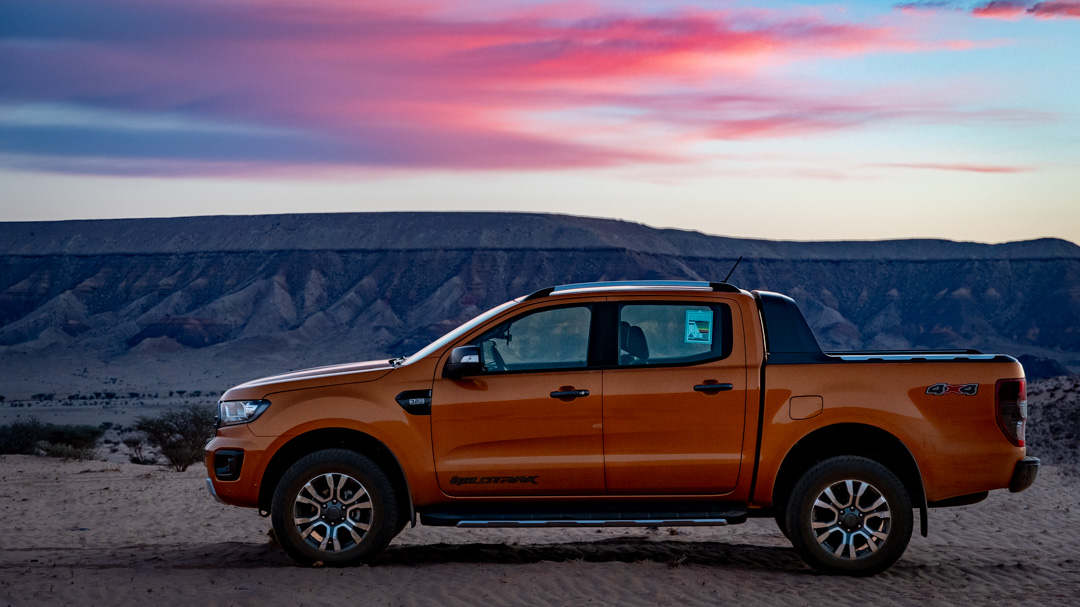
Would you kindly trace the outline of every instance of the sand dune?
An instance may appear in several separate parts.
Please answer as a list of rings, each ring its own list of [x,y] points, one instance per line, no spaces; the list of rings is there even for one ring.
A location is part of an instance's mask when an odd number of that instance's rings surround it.
[[[769,519],[726,528],[561,530],[460,530],[424,527],[406,530],[375,565],[342,570],[298,568],[267,539],[268,522],[253,511],[221,506],[207,496],[199,467],[180,474],[153,467],[101,462],[68,462],[28,456],[0,457],[0,605],[322,605],[357,603],[376,605],[697,605],[730,603],[748,605],[889,605],[1010,604],[1072,605],[1080,594],[1080,480],[1048,467],[1032,489],[1017,496],[998,491],[979,505],[930,512],[930,538],[915,537],[901,562],[876,578],[858,580],[821,576],[806,568]]]

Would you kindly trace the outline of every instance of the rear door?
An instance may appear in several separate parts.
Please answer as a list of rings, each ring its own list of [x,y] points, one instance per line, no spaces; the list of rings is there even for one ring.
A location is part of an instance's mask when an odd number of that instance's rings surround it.
[[[619,298],[616,307],[618,353],[615,366],[604,371],[604,432],[606,483],[608,494],[723,494],[735,488],[741,459],[746,400],[746,365],[742,336],[732,329],[743,326],[735,302],[717,298]]]
[[[593,495],[604,493],[602,417],[602,372],[590,359],[590,344],[594,339],[594,302],[586,302],[533,308],[500,323],[468,342],[480,347],[484,372],[457,380],[436,376],[432,394],[432,437],[438,483],[446,494],[456,496],[491,495]]]

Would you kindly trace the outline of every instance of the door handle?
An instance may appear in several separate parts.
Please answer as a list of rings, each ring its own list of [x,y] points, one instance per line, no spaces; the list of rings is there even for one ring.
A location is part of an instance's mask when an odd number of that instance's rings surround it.
[[[568,390],[564,390],[554,391],[550,393],[550,397],[559,399],[568,398],[588,397],[590,393],[588,390],[580,389],[572,389]]]
[[[700,392],[716,392],[733,390],[734,386],[730,383],[713,383],[711,384],[702,384],[694,386],[694,390]]]

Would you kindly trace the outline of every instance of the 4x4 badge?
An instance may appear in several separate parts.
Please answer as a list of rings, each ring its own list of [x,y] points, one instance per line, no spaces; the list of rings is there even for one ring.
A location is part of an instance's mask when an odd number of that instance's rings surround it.
[[[935,395],[957,394],[970,396],[976,394],[978,389],[979,384],[975,383],[965,384],[957,384],[940,383],[929,386],[926,390],[926,394]]]

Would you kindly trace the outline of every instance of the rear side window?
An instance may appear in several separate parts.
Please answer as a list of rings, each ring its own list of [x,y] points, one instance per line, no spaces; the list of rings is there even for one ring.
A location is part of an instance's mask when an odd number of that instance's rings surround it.
[[[618,365],[623,366],[685,364],[724,358],[730,354],[732,341],[731,316],[730,308],[726,304],[666,303],[629,303],[619,305],[619,342]]]
[[[588,305],[544,309],[520,316],[501,324],[473,342],[480,347],[484,372],[511,372],[583,368],[587,366],[588,360],[592,307]]]

